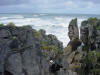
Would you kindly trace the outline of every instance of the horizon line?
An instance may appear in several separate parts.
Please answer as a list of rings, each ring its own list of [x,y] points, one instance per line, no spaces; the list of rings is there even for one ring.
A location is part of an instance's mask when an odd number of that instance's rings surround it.
[[[4,12],[0,13],[1,14],[64,14],[68,15],[66,14],[72,15],[70,14],[75,15],[100,15],[100,14],[93,14],[89,13],[91,14],[87,13],[36,13],[24,12],[15,12],[17,13],[11,12],[9,12],[5,13],[7,12]]]

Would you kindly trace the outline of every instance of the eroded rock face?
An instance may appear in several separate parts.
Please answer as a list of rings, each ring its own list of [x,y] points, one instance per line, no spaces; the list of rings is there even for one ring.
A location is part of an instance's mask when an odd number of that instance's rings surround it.
[[[0,59],[3,59],[1,60],[0,61],[0,72],[8,71],[9,72],[14,75],[81,75],[82,69],[82,63],[80,62],[82,58],[86,53],[87,52],[83,50],[91,50],[96,49],[94,50],[99,51],[100,49],[100,22],[99,20],[94,24],[90,22],[86,21],[83,21],[81,25],[81,29],[80,38],[79,40],[79,32],[77,24],[77,19],[73,19],[70,23],[68,29],[69,27],[69,35],[70,41],[66,48],[65,48],[63,53],[61,54],[58,53],[57,50],[63,50],[63,47],[61,42],[53,35],[52,34],[48,35],[44,34],[47,33],[43,30],[38,31],[38,32],[30,27],[31,26],[21,27],[16,27],[13,29],[10,27],[5,26],[0,28]],[[52,73],[50,71],[50,66],[52,65],[50,62],[51,58],[57,65],[64,67],[63,68],[59,68],[59,71],[57,68],[56,72]],[[81,44],[83,43],[84,45]],[[83,48],[86,47],[85,49]]]
[[[69,25],[69,35],[70,41],[67,46],[64,50],[62,62],[64,63],[61,63],[65,66],[67,66],[67,72],[69,69],[70,75],[72,74],[72,75],[76,73],[76,74],[81,75],[83,73],[87,74],[85,75],[89,75],[92,73],[88,71],[92,69],[93,68],[89,69],[88,67],[89,67],[88,61],[85,61],[84,58],[84,56],[86,60],[88,58],[87,56],[89,52],[91,53],[93,51],[96,53],[99,53],[100,51],[100,20],[95,18],[91,18],[87,20],[82,22],[81,24],[80,33],[80,40],[79,38],[75,38],[79,35],[75,36],[74,35],[74,31],[75,33],[73,26],[72,28],[72,24]],[[95,67],[94,64],[98,64],[99,62],[97,61],[93,63],[91,67]],[[66,74],[66,70],[64,73],[63,70],[61,70],[61,72],[59,74],[61,73],[66,75],[68,72]],[[71,22],[76,24],[77,23],[73,22],[73,19]],[[95,58],[96,54],[94,56]],[[65,64],[66,62],[67,64],[67,65]],[[99,74],[99,73],[100,72],[96,73]]]
[[[62,50],[63,48],[62,43],[58,40],[57,39],[57,38],[52,35],[45,35],[45,31],[41,30],[38,32],[30,27],[31,26],[21,27],[14,27],[14,29],[11,27],[3,26],[5,27],[0,28],[0,74],[1,75],[1,73],[4,73],[4,71],[7,71],[14,75],[51,75],[50,71],[49,70],[50,65],[49,64],[49,58],[53,58],[58,59],[54,57],[48,55],[47,57],[42,53],[41,42],[47,42],[48,46],[51,46],[49,47],[56,50],[59,49],[57,50]],[[44,48],[47,49],[49,48]],[[45,47],[44,45],[43,47]],[[49,53],[50,55],[50,52]]]
[[[96,51],[99,51],[100,53],[100,28],[99,30],[100,24],[100,20],[98,20],[96,24],[95,30],[96,28],[95,35],[96,35],[95,40],[95,45]]]
[[[84,45],[83,44],[83,48],[82,51],[83,49],[86,54],[84,55],[85,57],[85,59],[89,59],[93,60],[91,57],[89,58],[85,56],[91,56],[88,54],[94,52],[95,53],[93,57],[98,60],[98,57],[96,57],[96,53],[97,55],[100,51],[100,19],[94,18],[90,18],[87,20],[82,22],[81,26],[81,30],[79,31],[81,31],[80,36],[81,34],[81,39]],[[87,69],[89,66],[90,65],[86,63],[90,61],[85,61],[83,58],[83,62],[82,60],[83,64],[82,62],[83,66],[83,69],[84,67],[85,71],[83,71],[86,75],[90,75],[91,74],[91,72],[88,71],[95,69],[93,68]],[[92,63],[91,67],[93,67],[98,66],[93,64],[98,64],[100,64],[98,63],[100,62],[96,61]],[[99,69],[99,67],[95,68],[98,69]],[[96,73],[97,74],[100,74],[98,73],[100,72]],[[94,73],[92,73],[92,74],[96,74]],[[84,64],[84,60],[85,62]]]
[[[79,32],[77,23],[77,19],[73,19],[69,24],[68,30],[70,31],[68,33],[70,40],[77,39],[75,38],[79,39]]]
[[[83,56],[81,49],[82,51],[81,46],[81,41],[79,39],[79,32],[77,24],[77,19],[73,19],[70,23],[68,28],[69,32],[68,32],[70,40],[70,41],[67,46],[67,47],[64,48],[63,60],[61,61],[64,63],[61,63],[65,66],[67,66],[67,73],[66,71],[65,70],[64,75],[67,75],[68,72],[69,75],[77,75],[77,72],[75,67],[79,67],[76,69],[80,69],[80,66],[77,65],[81,64],[77,61],[80,61],[81,57],[82,59],[82,54]],[[79,48],[80,46],[80,50]],[[78,57],[80,58],[77,58]]]
[[[83,43],[87,45],[88,41],[87,43],[88,39],[88,33],[89,33],[87,24],[88,22],[87,21],[83,21],[81,24],[80,35],[80,37]]]
[[[5,29],[0,29],[0,72],[4,71],[4,66],[5,62],[3,61],[5,61],[9,51],[10,50],[9,47],[8,47],[11,41],[9,39],[10,34],[11,35],[9,31]]]
[[[90,50],[97,50],[97,52],[100,48],[99,46],[100,40],[99,41],[100,37],[100,32],[99,28],[100,24],[99,26],[100,22],[100,20],[97,20],[95,24],[90,22],[87,20],[88,21],[84,21],[82,22],[80,31],[81,33],[80,32],[82,42],[83,42],[85,47],[87,47],[84,49],[92,51]]]

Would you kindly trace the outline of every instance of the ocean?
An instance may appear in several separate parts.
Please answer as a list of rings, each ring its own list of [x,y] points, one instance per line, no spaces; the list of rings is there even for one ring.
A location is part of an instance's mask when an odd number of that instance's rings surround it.
[[[45,13],[47,14],[0,14],[0,24],[2,23],[6,25],[7,24],[10,22],[12,22],[16,24],[16,26],[23,26],[28,25],[32,26],[32,28],[37,30],[42,29],[46,30],[46,34],[52,34],[56,36],[62,43],[63,41],[63,46],[66,47],[69,41],[70,41],[68,35],[68,27],[69,23],[72,19],[77,18],[78,20],[78,26],[80,29],[81,22],[84,20],[88,19],[90,17],[95,17],[100,18],[100,15],[91,15],[85,14],[87,15],[83,14],[49,14]]]

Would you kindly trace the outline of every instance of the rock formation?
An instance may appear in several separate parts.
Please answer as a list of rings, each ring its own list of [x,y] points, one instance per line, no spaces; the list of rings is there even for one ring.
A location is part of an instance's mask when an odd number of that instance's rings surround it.
[[[65,61],[66,57],[65,55],[63,59],[63,57],[62,52],[63,54],[63,48],[62,43],[56,38],[57,37],[51,34],[47,35],[46,35],[44,30],[40,29],[42,30],[37,31],[33,29],[29,26],[18,27],[14,26],[15,25],[11,23],[6,26],[0,26],[0,42],[1,40],[0,47],[0,58],[3,60],[0,60],[0,75],[8,75],[6,74],[15,75],[76,75],[76,72],[74,72],[68,69],[69,66],[68,61]],[[55,63],[55,64],[50,63],[51,61]],[[50,70],[50,69],[54,71],[52,73]],[[52,69],[51,65],[52,66],[54,67]],[[75,38],[76,40],[76,35]],[[53,66],[54,65],[56,66]]]
[[[95,18],[90,18],[87,20],[82,22],[81,24],[80,33],[80,38],[79,35],[79,31],[77,23],[77,19],[73,19],[70,23],[68,28],[69,30],[68,34],[70,39],[70,41],[67,46],[63,49],[62,41],[61,43],[55,36],[51,34],[47,35],[46,34],[45,30],[40,29],[42,30],[37,31],[31,27],[29,26],[17,27],[12,23],[11,23],[6,26],[0,26],[0,75],[100,75],[100,20]]]
[[[21,27],[17,27],[9,25],[10,26],[0,26],[0,75],[10,74],[13,75],[51,75],[51,73],[49,71],[50,63],[49,65],[50,61],[49,63],[50,58],[52,58],[57,59],[55,58],[59,51],[63,50],[63,48],[62,43],[58,40],[57,39],[54,35],[46,35],[44,30],[37,31],[33,29],[29,26]],[[52,53],[53,51],[53,55]]]
[[[69,23],[68,31],[69,30],[68,34],[70,39],[71,40],[75,39],[79,39],[79,32],[77,23],[77,19],[78,18],[74,19]]]
[[[63,65],[67,66],[67,71],[71,72],[70,73],[70,75],[77,75],[77,71],[75,70],[80,69],[80,64],[79,59],[80,61],[83,54],[81,47],[78,46],[81,46],[81,41],[79,39],[79,32],[77,23],[77,19],[73,19],[69,24],[69,28],[68,26],[69,32],[68,32],[70,40],[70,41],[67,46],[67,47],[64,48],[63,57]]]
[[[100,43],[99,39],[100,39],[99,35],[100,36],[99,24],[100,24],[100,20],[94,19],[93,20],[87,20],[87,21],[84,21],[82,22],[80,31],[81,32],[80,35],[81,35],[81,39],[83,41],[85,49],[87,49],[91,51],[91,50],[96,50],[96,51],[99,51],[99,43]],[[94,20],[96,20],[94,21]],[[94,23],[95,22],[95,23]]]
[[[65,55],[64,61],[66,57],[67,58],[66,62],[67,61],[69,65],[69,68],[67,69],[70,69],[75,72],[79,75],[93,75],[91,74],[95,75],[99,75],[100,73],[100,64],[99,66],[100,62],[100,39],[99,41],[100,37],[100,20],[96,18],[89,18],[88,20],[84,21],[81,23],[80,34],[80,39],[73,37],[74,35],[72,32],[74,32],[74,29],[70,29],[70,26],[69,27],[69,33],[70,41],[68,45],[64,50],[64,57]],[[71,23],[73,21],[72,19]],[[70,25],[72,24],[68,24]],[[72,26],[71,28],[73,28]],[[76,35],[78,34],[74,34]]]

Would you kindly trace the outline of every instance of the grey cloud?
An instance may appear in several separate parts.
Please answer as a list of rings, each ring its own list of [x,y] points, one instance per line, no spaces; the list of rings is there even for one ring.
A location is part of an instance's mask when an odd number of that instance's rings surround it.
[[[0,4],[1,6],[6,5],[14,5],[21,4],[29,2],[29,0],[0,0]]]
[[[56,13],[61,12],[66,12],[66,11],[70,12],[68,11],[73,12],[75,11],[82,12],[83,9],[85,11],[83,12],[88,11],[88,12],[92,10],[94,11],[95,9],[96,11],[95,10],[96,14],[98,10],[98,14],[100,11],[99,9],[100,7],[99,3],[100,5],[100,0],[0,0],[0,13],[1,11],[4,12],[8,12],[6,11],[13,12],[15,11],[16,13],[17,11],[22,12],[28,12],[26,11],[33,12],[46,12],[44,13],[53,12],[58,12]],[[77,10],[78,9],[80,10]]]
[[[37,5],[42,4],[46,5],[46,4],[50,5],[51,4],[64,3],[68,1],[79,2],[88,2],[89,1],[95,3],[100,3],[100,0],[0,0],[0,5],[12,5],[25,4],[25,3],[28,4],[32,4]]]
[[[81,1],[86,2],[91,1],[89,2],[98,3],[96,4],[100,3],[100,0],[75,0],[77,1]]]

